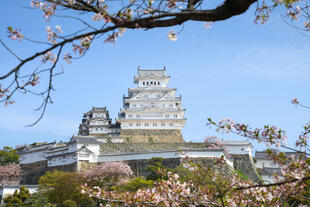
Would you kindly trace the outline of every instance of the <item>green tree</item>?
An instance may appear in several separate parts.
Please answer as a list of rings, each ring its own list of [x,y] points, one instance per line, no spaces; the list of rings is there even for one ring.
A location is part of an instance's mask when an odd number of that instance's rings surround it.
[[[63,206],[66,207],[77,207],[77,205],[75,201],[69,200],[67,200],[63,202]]]
[[[17,154],[17,150],[16,150],[11,147],[6,146],[1,150],[0,151],[0,165],[7,165],[13,163],[18,163],[19,161],[19,155]]]
[[[113,189],[119,192],[128,192],[126,191],[132,192],[136,192],[138,189],[146,187],[150,187],[153,186],[153,180],[146,180],[145,178],[141,177],[137,177],[135,178],[134,178],[128,182],[122,185],[115,186]]]
[[[63,203],[67,200],[75,201],[78,207],[90,207],[95,206],[95,202],[90,198],[82,193],[80,188],[81,184],[85,183],[85,179],[81,175],[76,172],[64,172],[56,170],[52,172],[48,172],[44,175],[40,177],[39,182],[41,186],[39,190],[42,195],[46,196],[51,203],[55,204],[59,207],[65,207]]]
[[[154,180],[152,181],[163,179],[166,175],[166,168],[163,164],[163,158],[159,157],[152,157],[148,162],[147,168],[146,170],[148,173],[147,180]]]
[[[30,194],[29,190],[24,187],[26,186],[22,186],[19,188],[19,192],[18,190],[15,190],[14,194],[4,199],[5,203],[7,207],[16,206],[21,206],[29,197],[30,199]]]
[[[56,205],[55,204],[51,204],[48,199],[48,198],[43,195],[39,193],[35,193],[31,195],[30,194],[30,198],[26,200],[26,201],[23,206],[24,207],[56,207]]]

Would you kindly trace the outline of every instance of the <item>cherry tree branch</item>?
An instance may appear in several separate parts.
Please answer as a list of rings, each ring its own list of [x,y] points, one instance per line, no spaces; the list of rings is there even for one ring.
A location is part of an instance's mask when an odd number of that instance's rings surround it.
[[[235,188],[235,190],[244,190],[254,188],[263,187],[267,187],[280,186],[286,184],[298,182],[300,183],[310,180],[310,176],[307,176],[300,179],[297,179],[295,178],[282,181],[274,183],[266,184],[260,184],[247,186],[243,186]]]

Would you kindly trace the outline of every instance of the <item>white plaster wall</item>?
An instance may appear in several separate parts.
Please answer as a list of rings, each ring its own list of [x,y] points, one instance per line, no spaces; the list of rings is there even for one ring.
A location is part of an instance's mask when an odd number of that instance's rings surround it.
[[[99,127],[93,128],[93,127],[89,129],[89,132],[94,134],[98,133],[96,134],[105,134],[110,132],[109,129],[108,129],[104,127]]]
[[[174,110],[170,112],[170,111],[161,112],[160,110],[156,111],[151,111],[147,112],[141,111],[126,111],[125,118],[129,120],[131,119],[135,119],[146,120],[153,119],[166,120],[183,119],[184,117],[184,112],[180,110],[181,111]]]
[[[269,168],[279,168],[279,165],[275,163],[270,159],[256,159],[255,167],[256,166],[258,168],[268,167]]]
[[[77,161],[77,156],[75,154],[71,154],[69,155],[53,157],[49,159],[48,160],[48,165],[49,167],[56,166],[66,165],[71,164]]]
[[[182,129],[184,127],[183,123],[173,122],[173,126],[170,126],[168,122],[164,124],[166,125],[165,126],[161,126],[161,123],[164,123],[162,122],[124,122],[122,123],[121,124],[121,129]],[[153,123],[157,123],[157,126],[153,126]],[[149,126],[146,126],[143,124],[148,123]],[[137,123],[140,123],[140,126],[137,126]],[[130,123],[131,123],[131,127],[130,124]]]
[[[93,118],[106,118],[106,114],[104,112],[102,113],[93,113]]]
[[[251,148],[251,147],[243,145],[236,146],[224,145],[224,146],[228,151],[231,154],[250,154],[252,153]]]
[[[166,87],[166,81],[158,79],[150,79],[146,80],[139,80],[138,84],[140,88],[141,87],[147,87],[151,85],[150,82],[156,82],[156,86],[159,87]],[[147,82],[149,82],[149,85],[147,85]],[[143,83],[143,82],[145,82],[144,86]],[[158,83],[158,82],[160,82],[159,86]]]
[[[205,158],[209,157],[212,158],[219,158],[223,155],[222,151],[211,152],[213,151],[187,151],[182,153],[176,152],[163,152],[143,153],[122,154],[112,155],[102,155],[98,156],[98,162],[105,162],[118,161],[135,160],[139,160],[150,159],[154,157],[161,157],[165,159],[170,158],[178,158],[183,157],[200,158],[204,157]],[[227,164],[228,164],[233,167],[233,163],[231,161],[227,160],[226,159]]]
[[[19,159],[20,160],[20,164],[25,164],[37,162],[41,161],[46,160],[45,155],[45,151],[36,151],[38,152],[34,152],[22,154],[21,155]]]
[[[10,196],[8,195],[13,195],[16,189],[19,193],[19,186],[15,186],[17,187],[4,187],[2,190],[1,188],[0,195],[3,195],[3,197]],[[31,194],[35,193],[36,191],[37,193],[38,187],[26,187],[26,189],[28,189],[30,193]]]
[[[86,144],[78,143],[78,149],[79,149],[84,146],[95,154],[97,155],[100,154],[100,144]]]

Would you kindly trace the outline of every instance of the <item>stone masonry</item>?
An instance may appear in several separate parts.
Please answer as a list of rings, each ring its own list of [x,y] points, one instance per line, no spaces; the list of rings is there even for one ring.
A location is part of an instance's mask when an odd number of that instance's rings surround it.
[[[121,132],[121,137],[123,138],[124,142],[173,142],[177,143],[184,142],[184,140],[180,129],[161,130],[143,129],[135,129],[137,130],[129,129],[122,129]]]

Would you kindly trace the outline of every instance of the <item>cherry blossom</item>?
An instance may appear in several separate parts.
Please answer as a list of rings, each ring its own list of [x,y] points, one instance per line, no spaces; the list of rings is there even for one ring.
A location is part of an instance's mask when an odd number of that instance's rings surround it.
[[[168,33],[168,39],[173,40],[171,41],[176,41],[178,39],[176,33],[172,30],[171,29]]]
[[[24,37],[20,32],[20,30],[16,30],[15,28],[15,31],[12,27],[8,27],[7,29],[7,33],[9,34],[8,36],[13,40],[17,40],[21,41]]]
[[[3,184],[18,184],[20,180],[20,177],[21,169],[19,165],[14,163],[15,164],[3,165],[5,166],[0,166],[0,183]]]

